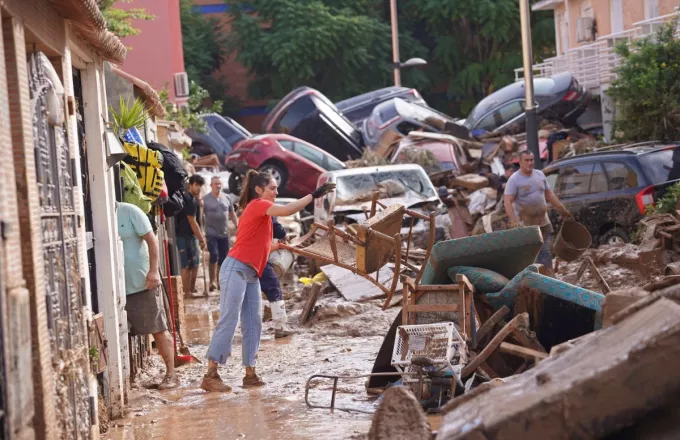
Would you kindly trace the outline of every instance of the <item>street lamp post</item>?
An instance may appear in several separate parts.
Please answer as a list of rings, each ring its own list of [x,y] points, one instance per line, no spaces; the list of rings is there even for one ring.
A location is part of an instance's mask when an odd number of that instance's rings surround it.
[[[526,133],[527,148],[534,154],[535,160],[536,168],[541,169],[542,165],[539,148],[538,139],[538,127],[536,109],[534,95],[533,78],[531,28],[530,19],[529,0],[519,0],[522,46],[525,95]]]
[[[393,56],[393,60],[394,82],[395,86],[401,86],[400,68],[402,68],[426,65],[427,61],[421,58],[412,58],[403,63],[400,62],[398,29],[397,8],[396,0],[390,0],[391,26]]]
[[[397,7],[396,0],[390,0],[391,26],[392,39],[393,59],[394,82],[395,86],[400,86],[401,84],[400,72],[399,49],[398,26],[397,13]]]

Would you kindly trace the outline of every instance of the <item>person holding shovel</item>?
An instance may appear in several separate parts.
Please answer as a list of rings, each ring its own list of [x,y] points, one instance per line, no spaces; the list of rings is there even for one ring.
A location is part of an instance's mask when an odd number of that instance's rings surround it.
[[[228,392],[232,388],[222,382],[217,370],[219,364],[225,364],[231,353],[233,336],[240,316],[242,335],[242,361],[246,370],[243,382],[244,387],[262,386],[266,383],[258,376],[255,369],[262,328],[261,294],[259,278],[263,273],[271,251],[278,248],[278,243],[272,243],[273,235],[272,217],[293,215],[317,199],[334,190],[335,184],[327,182],[312,193],[287,205],[277,205],[273,202],[278,194],[277,182],[268,174],[249,170],[244,179],[238,205],[242,213],[235,243],[220,269],[220,315],[207,352],[208,370],[201,384],[201,388],[207,391]]]
[[[134,335],[152,335],[166,366],[166,375],[158,387],[161,390],[179,387],[179,380],[175,372],[172,340],[168,331],[168,319],[166,314],[159,270],[159,244],[148,218],[140,208],[131,204],[119,202],[117,208],[118,233],[123,243],[126,302],[125,308],[130,326],[130,333]]]

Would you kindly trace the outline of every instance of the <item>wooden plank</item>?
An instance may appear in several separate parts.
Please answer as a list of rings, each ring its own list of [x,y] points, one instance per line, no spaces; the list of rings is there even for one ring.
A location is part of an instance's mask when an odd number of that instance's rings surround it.
[[[509,343],[505,342],[501,342],[499,349],[501,352],[518,356],[527,359],[531,360],[538,359],[542,360],[548,357],[548,353],[537,351],[532,349]]]
[[[359,302],[379,298],[385,296],[385,292],[371,282],[359,275],[357,275],[346,269],[332,265],[321,266],[321,270],[328,278],[331,283],[347,301]],[[391,284],[394,274],[393,269],[394,265],[389,263],[379,270],[380,280],[381,284],[387,289],[391,288]],[[403,287],[400,281],[395,291],[398,291]],[[370,275],[375,280],[375,272]],[[401,302],[401,297],[396,299]]]
[[[408,312],[428,312],[432,313],[437,312],[455,312],[459,311],[460,307],[458,304],[425,304],[421,305],[408,305]]]
[[[490,332],[510,311],[510,310],[507,306],[503,306],[498,310],[481,326],[477,332],[477,339],[478,343],[484,342],[484,339]]]
[[[310,286],[306,286],[303,290],[303,296],[306,289],[307,291],[307,298],[302,312],[300,316],[300,325],[304,325],[308,322],[311,317],[314,308],[318,299],[319,293],[320,295],[322,285],[319,283],[314,283]]]

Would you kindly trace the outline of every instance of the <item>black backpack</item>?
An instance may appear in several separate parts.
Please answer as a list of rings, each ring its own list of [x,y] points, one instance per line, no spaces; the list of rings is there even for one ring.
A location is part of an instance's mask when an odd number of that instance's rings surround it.
[[[181,160],[176,154],[163,144],[152,142],[147,142],[148,148],[160,152],[163,157],[163,164],[162,169],[164,173],[166,186],[168,193],[168,201],[162,205],[166,217],[173,217],[184,208],[184,204],[183,195],[186,190],[188,179],[188,174],[183,165]]]

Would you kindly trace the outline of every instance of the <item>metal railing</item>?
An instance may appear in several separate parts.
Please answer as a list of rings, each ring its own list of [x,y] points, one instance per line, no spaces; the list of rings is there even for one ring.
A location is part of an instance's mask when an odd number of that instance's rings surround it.
[[[533,65],[534,78],[549,77],[562,72],[571,72],[582,85],[589,89],[598,89],[604,84],[610,83],[615,78],[615,70],[621,63],[621,59],[615,52],[616,45],[623,41],[629,42],[651,36],[664,24],[680,17],[680,11],[634,23],[632,28],[621,32],[600,37],[593,43],[573,48],[561,55],[544,60],[544,62]],[[523,80],[523,68],[514,69],[516,81]],[[680,36],[680,25],[676,24],[675,34]]]

